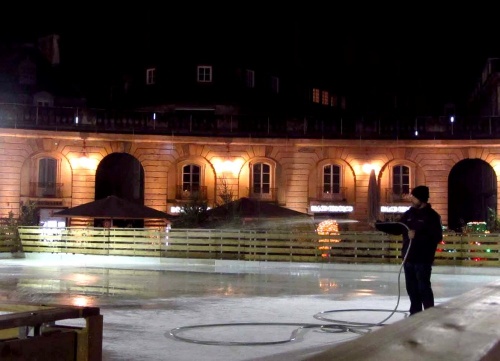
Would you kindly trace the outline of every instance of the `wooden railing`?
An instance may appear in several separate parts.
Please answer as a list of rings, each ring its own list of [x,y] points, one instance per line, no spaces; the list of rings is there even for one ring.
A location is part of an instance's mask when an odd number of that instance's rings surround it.
[[[390,324],[386,324],[373,332],[369,332],[361,337],[356,337],[339,344],[335,344],[330,348],[315,354],[311,352],[299,360],[318,361],[343,360],[357,361],[376,360],[398,360],[402,361],[417,360],[489,361],[500,360],[500,331],[496,324],[500,314],[498,303],[500,296],[500,280],[490,284],[479,287],[457,297],[428,309],[413,316]],[[285,359],[278,354],[275,359]]]
[[[18,251],[16,241],[16,234],[6,225],[7,219],[0,219],[0,253],[9,252],[14,252]]]
[[[21,239],[23,251],[28,252],[71,253],[77,254],[106,255],[161,257],[163,247],[165,240],[166,233],[155,229],[139,228],[101,228],[85,227],[47,228],[34,226],[32,227],[18,227]]]
[[[181,258],[216,259],[253,261],[340,263],[376,263],[395,264],[401,262],[401,237],[388,235],[380,232],[341,232],[335,235],[321,235],[311,232],[302,233],[281,231],[222,229],[171,229],[167,231],[163,229],[103,228],[88,228],[70,227],[57,229],[37,227],[18,227],[24,252],[38,252],[157,257]],[[484,266],[499,266],[500,234],[475,234],[459,235],[445,235],[443,243],[438,246],[435,265]]]

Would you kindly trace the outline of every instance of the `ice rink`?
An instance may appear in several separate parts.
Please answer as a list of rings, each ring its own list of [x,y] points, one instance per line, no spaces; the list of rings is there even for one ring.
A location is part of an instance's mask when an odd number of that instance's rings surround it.
[[[63,255],[44,255],[27,254],[25,259],[0,258],[1,286],[0,295],[1,301],[37,304],[56,304],[100,307],[104,320],[103,343],[103,360],[171,360],[176,361],[301,360],[305,357],[378,328],[380,323],[392,323],[405,317],[409,302],[404,287],[404,278],[398,265],[362,265],[220,261],[106,257]],[[434,266],[432,280],[437,305],[463,293],[494,281],[500,276],[500,269]],[[77,325],[82,320],[67,320],[64,324]]]

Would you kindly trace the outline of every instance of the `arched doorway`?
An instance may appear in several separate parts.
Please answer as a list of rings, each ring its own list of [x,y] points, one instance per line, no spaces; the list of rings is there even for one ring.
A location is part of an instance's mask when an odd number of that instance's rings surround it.
[[[478,159],[466,159],[457,163],[452,169],[449,175],[448,184],[448,228],[454,230],[459,230],[468,222],[476,221],[483,222],[488,222],[489,209],[492,209],[496,214],[497,200],[497,180],[496,175],[492,167],[485,161]]]
[[[95,190],[95,199],[97,200],[112,195],[143,205],[144,203],[144,170],[140,162],[134,157],[126,153],[112,153],[104,158],[100,163],[96,171]],[[135,228],[139,228],[144,226],[144,220],[114,220],[113,225],[121,227],[131,226]],[[96,226],[101,226],[99,223],[103,221],[96,220]]]

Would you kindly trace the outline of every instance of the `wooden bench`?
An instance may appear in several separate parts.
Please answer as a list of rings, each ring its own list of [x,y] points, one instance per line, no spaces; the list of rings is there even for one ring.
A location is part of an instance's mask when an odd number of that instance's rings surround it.
[[[103,318],[98,307],[59,306],[6,304],[0,304],[0,359],[12,361],[22,360],[81,361],[100,361],[102,357],[102,342]],[[58,324],[58,322],[70,319],[83,319],[85,324],[83,327],[75,327]]]
[[[393,360],[404,361],[430,360],[451,361],[500,361],[500,280],[478,288],[421,313],[385,326],[373,332],[304,359],[313,361],[340,360],[358,361],[362,360],[383,361]]]

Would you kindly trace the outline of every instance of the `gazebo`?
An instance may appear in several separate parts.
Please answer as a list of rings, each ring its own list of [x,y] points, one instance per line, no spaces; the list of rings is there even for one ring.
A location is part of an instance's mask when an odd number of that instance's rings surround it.
[[[273,203],[245,197],[237,200],[218,206],[207,211],[208,220],[214,224],[219,224],[231,222],[245,228],[279,228],[288,229],[308,227],[314,227],[312,218],[309,214],[300,212],[283,207]]]
[[[155,219],[170,220],[171,216],[164,212],[117,197],[117,196],[112,195],[105,198],[80,205],[57,212],[55,212],[53,216],[73,218],[79,217],[86,218],[103,219],[106,226],[113,227],[113,220],[127,220],[150,219]]]

